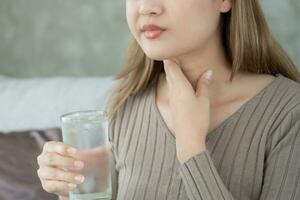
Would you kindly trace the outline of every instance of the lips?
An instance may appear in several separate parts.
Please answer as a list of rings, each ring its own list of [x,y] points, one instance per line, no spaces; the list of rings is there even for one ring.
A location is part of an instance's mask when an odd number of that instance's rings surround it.
[[[148,24],[150,25],[144,25],[141,30],[144,34],[145,37],[149,39],[154,39],[160,36],[161,34],[165,29],[157,25],[153,24]]]
[[[163,30],[161,31],[165,30],[165,29],[157,25],[153,24],[147,24],[149,25],[144,25],[141,30],[143,32],[148,31],[152,31]]]

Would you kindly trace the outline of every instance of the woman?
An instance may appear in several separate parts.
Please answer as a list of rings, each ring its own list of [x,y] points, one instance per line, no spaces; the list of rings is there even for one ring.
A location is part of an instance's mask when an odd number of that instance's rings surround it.
[[[109,135],[114,159],[112,166],[113,199],[150,199],[206,200],[223,199],[300,199],[300,159],[296,158],[300,150],[300,75],[293,63],[272,37],[258,2],[254,0],[250,1],[238,0],[126,0],[126,13],[128,25],[133,37],[128,50],[128,56],[122,71],[114,78],[120,80],[111,97],[110,103],[107,107],[110,123]],[[43,153],[38,157],[40,167],[38,173],[45,191],[56,193],[65,199],[69,190],[68,183],[75,183],[74,178],[75,174],[59,170],[61,166],[67,167],[73,160],[64,156],[68,146],[59,142],[51,142],[45,144]]]

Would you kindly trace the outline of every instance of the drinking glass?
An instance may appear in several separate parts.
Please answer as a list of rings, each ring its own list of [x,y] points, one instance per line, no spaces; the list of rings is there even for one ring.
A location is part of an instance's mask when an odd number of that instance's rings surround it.
[[[84,169],[75,171],[85,176],[84,182],[80,184],[73,190],[69,194],[69,199],[72,200],[111,200],[111,180],[110,178],[111,174],[109,165],[111,157],[108,148],[107,150],[108,142],[108,125],[106,113],[104,110],[87,110],[83,111],[77,111],[65,114],[60,117],[61,121],[62,134],[64,143],[77,149],[76,159],[82,160],[84,163]]]

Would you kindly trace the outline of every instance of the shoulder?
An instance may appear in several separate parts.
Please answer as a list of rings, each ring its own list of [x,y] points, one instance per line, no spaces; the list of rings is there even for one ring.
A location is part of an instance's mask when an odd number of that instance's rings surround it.
[[[278,87],[276,92],[280,95],[283,104],[285,104],[285,109],[288,111],[294,111],[299,110],[300,98],[300,83],[286,77],[280,74]]]
[[[283,77],[283,84],[282,82],[283,87],[281,88],[282,100],[281,106],[279,106],[280,110],[280,114],[278,115],[278,119],[282,119],[281,123],[281,127],[285,126],[286,127],[290,129],[292,127],[296,124],[300,124],[300,85],[299,83],[285,77]]]
[[[269,130],[267,134],[266,147],[266,152],[267,154],[279,144],[285,143],[285,146],[291,145],[294,140],[300,136],[300,84],[295,81],[283,76],[281,76],[278,83],[275,88],[273,95],[272,102],[267,102],[273,105],[272,107],[273,111],[269,111],[272,113],[270,121],[270,126]]]
[[[116,112],[112,121],[111,122],[111,126],[120,125],[120,123],[127,123],[130,119],[136,112],[140,112],[141,110],[140,108],[144,107],[151,103],[152,91],[152,83],[150,83],[142,89],[136,93],[134,94],[130,94],[121,105]]]
[[[272,126],[270,130],[270,134],[274,134],[277,130],[281,132],[283,131],[287,132],[289,130],[294,126],[300,123],[300,83],[281,75],[277,81],[278,82],[271,93],[272,97],[272,101],[268,102],[271,106],[273,110],[273,115]]]
[[[133,112],[136,110],[140,110],[139,108],[145,107],[147,104],[151,103],[152,93],[153,92],[152,87],[153,87],[152,83],[149,83],[149,84],[142,88],[136,93],[129,96],[126,101],[127,106],[123,110],[127,112]]]
[[[252,88],[263,88],[257,97],[257,102],[259,102],[259,107],[263,113],[270,117],[272,116],[271,121],[275,120],[280,117],[285,115],[293,110],[294,111],[299,109],[300,99],[300,83],[293,80],[281,74],[277,74],[277,76],[275,77],[271,75],[261,75],[257,76],[251,80],[253,82],[249,82]],[[249,91],[244,91],[250,93],[251,91],[249,88]]]
[[[295,115],[295,114],[299,116],[300,104],[300,83],[297,82],[281,74],[277,74],[276,77],[270,75],[266,76],[264,75],[256,76],[256,80],[260,79],[260,82],[265,81],[264,85],[266,85],[263,90],[259,93],[253,101],[252,108],[257,111],[257,116],[261,116],[259,120],[253,119],[265,124],[264,132],[269,135],[276,129],[281,126],[288,123],[287,116]],[[253,83],[256,87],[258,83]]]
[[[149,84],[146,88],[141,90],[135,94],[133,94],[129,95],[117,110],[114,115],[113,119],[109,122],[109,126],[108,130],[109,134],[109,138],[112,142],[113,141],[118,138],[122,138],[126,133],[128,128],[136,123],[136,118],[140,116],[145,112],[146,112],[150,109],[146,109],[151,103],[151,87]]]

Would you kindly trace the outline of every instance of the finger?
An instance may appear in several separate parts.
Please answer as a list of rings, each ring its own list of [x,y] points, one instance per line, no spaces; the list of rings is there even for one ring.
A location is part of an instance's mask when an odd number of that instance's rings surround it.
[[[52,193],[67,197],[69,192],[75,189],[77,186],[78,185],[62,181],[48,180],[44,181],[42,181],[42,186],[44,190],[50,193]]]
[[[78,173],[74,173],[56,168],[46,167],[42,167],[44,168],[39,168],[37,171],[37,173],[40,179],[46,180],[63,181],[70,183],[79,184],[81,184],[84,180],[84,176]]]
[[[76,154],[78,150],[65,144],[61,142],[54,141],[50,141],[45,143],[43,148],[43,152],[54,152],[58,153],[62,155],[68,155],[72,156]]]
[[[62,168],[73,169],[81,169],[85,166],[84,165],[83,161],[74,159],[75,158],[69,157],[65,157],[61,155],[56,153],[51,153],[47,152],[37,157],[38,164],[41,166],[45,166],[45,165]]]
[[[67,196],[59,196],[59,200],[69,200],[69,197]]]
[[[174,79],[170,73],[171,70],[168,68],[170,68],[169,63],[170,65],[169,60],[164,60],[164,65],[166,73],[166,77],[168,89],[168,94],[169,98],[173,99],[173,95],[177,96],[177,91],[178,87],[176,87],[176,82],[175,84]]]
[[[59,196],[59,200],[69,200],[69,197],[67,196]]]
[[[209,89],[208,87],[210,83],[212,78],[213,72],[212,70],[208,70],[202,74],[199,79],[197,83],[196,96],[198,97],[203,96],[208,97],[209,95]]]
[[[165,60],[163,61],[164,65],[164,68],[166,73],[166,77],[171,81],[172,80],[173,82],[173,79],[172,72],[170,68],[172,67],[171,64],[172,64],[170,60]]]
[[[182,78],[182,76],[181,78],[182,72],[180,66],[178,64],[171,60],[164,60],[164,66],[165,66],[170,77],[171,78],[174,80]]]
[[[166,67],[167,72],[168,70],[169,78],[170,80],[172,85],[175,85],[176,83],[176,88],[181,89],[179,90],[184,89],[187,87],[192,87],[184,74],[180,66],[175,62],[171,60],[164,60],[164,64]]]

